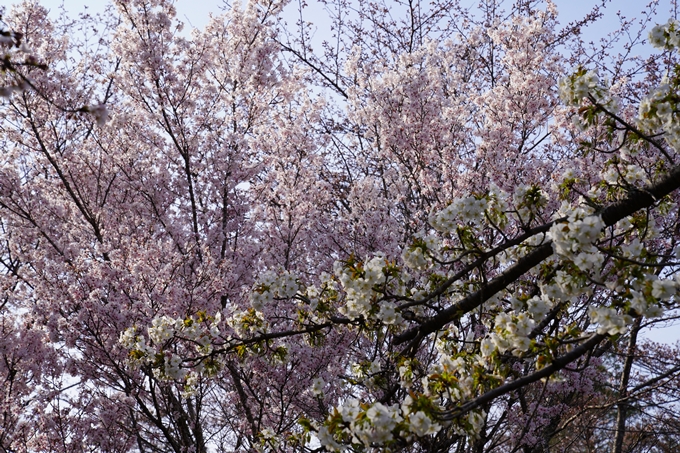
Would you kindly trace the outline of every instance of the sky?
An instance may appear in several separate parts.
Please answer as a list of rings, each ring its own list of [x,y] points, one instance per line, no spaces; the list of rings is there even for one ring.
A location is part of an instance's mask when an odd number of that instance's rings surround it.
[[[585,30],[583,35],[586,40],[596,42],[610,31],[618,29],[618,23],[617,12],[628,18],[635,17],[640,17],[642,11],[651,0],[605,0],[608,2],[605,15],[595,26]],[[211,14],[220,14],[221,10],[225,4],[225,0],[174,0],[178,18],[185,23],[184,33],[189,33],[192,27],[203,28],[207,23]],[[565,25],[571,21],[579,19],[589,12],[595,4],[604,0],[552,0],[558,7],[560,24]],[[102,11],[109,0],[38,0],[56,15],[61,5],[70,13],[75,14],[85,11],[94,12]],[[660,0],[658,23],[663,23],[667,21],[669,12],[674,1],[680,0]],[[308,0],[307,16],[305,20],[315,22],[314,11],[317,2]],[[297,18],[295,12],[295,6],[299,0],[292,0],[289,9],[292,14],[289,22],[293,23]],[[315,34],[314,39],[323,40],[324,27],[320,26]],[[461,0],[462,4],[476,5],[481,0]],[[6,3],[14,3],[20,0],[10,0]],[[643,53],[647,50],[641,49]]]
[[[639,17],[649,0],[610,0],[604,18],[598,22],[597,26],[585,31],[584,35],[588,40],[597,41],[609,32],[618,28],[617,12],[628,18]],[[224,0],[176,0],[175,4],[178,18],[186,23],[185,32],[192,27],[201,28],[207,24],[210,14],[219,14],[224,4]],[[49,9],[56,15],[61,5],[70,13],[75,14],[86,10],[85,5],[89,5],[88,12],[100,12],[108,2],[104,0],[41,0],[41,3]],[[559,19],[562,24],[581,18],[591,10],[597,0],[554,0],[560,14]],[[652,334],[644,335],[657,341],[670,343],[680,340],[680,325],[676,324],[665,329],[656,328]],[[673,0],[660,0],[659,16],[656,23],[664,23],[668,20]],[[466,0],[469,4],[474,4],[480,0]],[[309,16],[306,20],[314,22],[314,17]],[[318,30],[318,39],[324,30]]]
[[[188,25],[201,28],[207,23],[210,13],[216,14],[220,13],[220,7],[224,5],[224,0],[176,0],[175,5],[178,13],[178,17]],[[596,28],[590,31],[595,38],[599,32],[609,31],[616,28],[617,23],[616,14],[617,10],[627,17],[638,17],[641,11],[650,0],[610,0],[607,9],[608,13]],[[597,1],[593,0],[554,0],[560,13],[560,21],[564,24],[581,17],[588,12]],[[107,1],[103,0],[41,0],[40,2],[50,10],[57,11],[62,2],[67,11],[75,13],[84,11],[85,5],[89,5],[89,11],[98,11],[102,10]],[[672,0],[661,0],[661,11],[669,11]],[[478,0],[464,0],[463,3],[475,4]],[[658,22],[665,22],[668,17],[662,17]],[[15,3],[11,0],[7,3]],[[309,18],[313,21],[314,17]]]

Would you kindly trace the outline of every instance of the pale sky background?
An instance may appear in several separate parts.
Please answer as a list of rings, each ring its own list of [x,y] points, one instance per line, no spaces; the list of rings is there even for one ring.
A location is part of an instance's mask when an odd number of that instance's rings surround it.
[[[608,33],[618,28],[617,12],[628,18],[639,17],[649,0],[610,0],[604,17],[594,26],[584,32],[584,36],[589,40],[597,41]],[[185,32],[189,30],[190,26],[201,28],[207,24],[210,13],[219,14],[224,3],[222,0],[176,0],[175,5],[177,12],[177,17],[185,23]],[[558,8],[560,24],[564,25],[573,20],[581,18],[591,10],[597,0],[554,0]],[[86,4],[90,13],[101,11],[108,2],[104,0],[41,0],[41,3],[49,9],[56,15],[62,2],[67,12],[74,14],[85,11]],[[680,340],[680,323],[663,329],[656,329],[652,332],[648,332],[645,336],[660,342],[673,343]],[[656,23],[665,23],[671,15],[673,0],[661,0],[661,5],[658,9],[659,13]],[[315,35],[315,41],[322,42],[324,30],[319,26]],[[315,22],[311,7],[304,20]],[[471,6],[479,0],[466,0]],[[290,23],[295,21],[295,16],[291,17]],[[8,4],[16,2],[9,0]],[[640,50],[645,53],[645,48]],[[291,3],[297,4],[296,0]]]
[[[210,13],[219,14],[220,8],[225,3],[221,0],[176,0],[175,4],[178,18],[188,26],[189,24],[201,29],[207,22]],[[617,23],[616,12],[620,11],[625,17],[638,17],[640,12],[650,0],[609,0],[607,8],[608,14],[598,25],[589,31],[589,36],[598,37],[598,33],[603,33],[616,29]],[[554,0],[560,13],[560,23],[565,24],[586,14],[598,0]],[[69,12],[76,13],[84,11],[86,4],[91,12],[101,11],[108,2],[104,0],[43,0],[39,2],[51,10],[56,12],[62,3]],[[663,15],[658,22],[665,22],[668,18],[666,12],[671,9],[672,0],[660,0],[662,5],[659,9]],[[463,3],[476,4],[478,0],[464,0]],[[314,1],[309,1],[310,7],[313,6]],[[307,20],[313,21],[315,19],[310,16]],[[7,4],[15,3],[15,1],[9,0]],[[297,4],[297,1],[293,0],[292,4]]]

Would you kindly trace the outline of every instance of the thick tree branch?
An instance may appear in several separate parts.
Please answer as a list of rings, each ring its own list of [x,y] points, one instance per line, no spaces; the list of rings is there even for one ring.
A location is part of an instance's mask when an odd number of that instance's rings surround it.
[[[539,380],[550,376],[556,372],[564,368],[570,363],[591,351],[605,339],[607,335],[599,334],[595,334],[586,341],[566,354],[557,358],[549,365],[531,374],[519,379],[510,382],[487,392],[455,409],[446,412],[441,415],[442,420],[452,420],[461,416],[490,402],[499,397],[512,391],[517,390]]]
[[[411,341],[405,351],[415,351],[421,340],[427,336],[441,329],[450,322],[473,310],[515,281],[520,277],[553,254],[552,241],[547,241],[520,259],[511,267],[473,293],[450,306],[420,325],[398,335],[393,340],[396,345]],[[658,201],[680,187],[680,166],[676,166],[662,179],[657,183],[645,189],[632,192],[625,198],[606,207],[599,213],[605,225],[610,226],[641,209],[651,207]],[[434,292],[442,295],[454,281],[448,280]]]

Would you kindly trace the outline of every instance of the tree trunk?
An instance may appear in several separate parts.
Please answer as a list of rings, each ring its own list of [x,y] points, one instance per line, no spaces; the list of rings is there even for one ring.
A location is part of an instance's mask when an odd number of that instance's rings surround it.
[[[629,403],[627,399],[628,393],[628,384],[631,370],[634,359],[636,346],[637,336],[640,329],[641,317],[638,317],[635,321],[631,328],[630,336],[623,370],[621,376],[619,388],[619,397],[620,401],[617,405],[617,415],[616,422],[615,441],[612,447],[611,453],[622,453],[625,433],[625,428],[627,412],[627,407]]]

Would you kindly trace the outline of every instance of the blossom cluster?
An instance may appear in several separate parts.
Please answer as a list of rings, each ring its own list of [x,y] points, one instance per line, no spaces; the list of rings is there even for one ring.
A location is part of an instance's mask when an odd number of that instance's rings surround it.
[[[376,2],[351,2],[327,0],[338,40],[355,48],[322,46],[322,54],[286,33],[280,11],[289,1],[246,0],[191,34],[181,34],[172,0],[117,0],[100,16],[54,22],[38,1],[27,1],[8,12],[8,25],[22,31],[52,70],[38,71],[18,34],[0,31],[0,98],[0,130],[0,368],[2,449],[10,451],[133,451],[231,451],[402,451],[537,450],[540,441],[558,451],[587,418],[611,429],[612,414],[592,417],[577,408],[631,402],[616,393],[618,379],[598,365],[626,360],[616,342],[634,318],[654,318],[678,306],[678,264],[669,251],[679,243],[677,205],[680,184],[667,171],[677,163],[679,103],[674,51],[680,41],[675,20],[652,31],[652,42],[670,51],[632,66],[626,56],[616,68],[607,68],[605,50],[585,55],[575,34],[561,32],[553,2],[527,2],[499,16],[502,0],[488,0],[482,9],[450,8],[449,0],[435,0],[428,9],[376,8]],[[550,388],[569,373],[581,375],[595,367],[605,376],[583,405],[580,385],[555,394]],[[605,206],[607,220],[626,211],[632,216],[609,230],[588,206]],[[644,405],[670,386],[661,378],[651,389],[628,395]],[[555,87],[566,65],[588,61],[599,73],[581,69]],[[538,375],[550,360],[560,370],[543,386]],[[599,348],[594,330],[608,336],[611,348]],[[565,364],[564,355],[585,350],[578,363]],[[314,30],[300,17],[300,38]],[[294,425],[300,417],[312,419],[303,432]],[[667,360],[651,368],[662,378]],[[628,427],[643,421],[645,414],[628,419]],[[635,354],[633,370],[649,355]],[[601,76],[617,74],[613,87]],[[629,390],[642,380],[632,375]]]
[[[653,27],[649,34],[649,41],[655,48],[664,49],[664,48],[671,49],[680,47],[680,22],[674,19],[670,19],[667,23]]]
[[[611,112],[617,112],[619,107],[619,102],[617,98],[610,93],[610,89],[603,83],[595,72],[580,68],[573,74],[560,80],[559,85],[559,94],[562,101],[567,105],[578,107],[583,106],[584,99],[590,99],[596,103],[606,108]],[[586,109],[581,112],[586,123],[577,123],[582,127],[585,125],[590,124],[595,116],[601,112],[597,108],[593,109]]]
[[[459,404],[474,398],[480,377],[488,374],[487,364],[482,356],[471,352],[460,354],[452,353],[443,342],[437,340],[438,359],[428,367],[426,375],[414,383],[416,361],[407,359],[398,367],[401,386],[410,392],[400,404],[387,405],[379,402],[369,403],[355,398],[351,398],[335,407],[321,425],[315,428],[315,434],[322,446],[331,451],[345,451],[351,446],[362,448],[388,447],[394,442],[435,435],[444,427],[449,427],[458,435],[475,437],[482,431],[487,415],[481,410],[472,411],[453,421],[442,421],[437,414],[444,410],[445,406]],[[365,372],[363,367],[356,367],[355,375],[360,378],[368,372],[374,374],[380,371],[380,365],[372,361]],[[320,378],[313,381],[312,392],[316,395],[321,394],[324,383]],[[522,324],[521,329],[528,328]]]
[[[432,257],[438,255],[441,245],[441,241],[437,236],[420,234],[414,237],[411,245],[403,248],[401,257],[405,265],[411,269],[421,271],[433,266]]]
[[[437,230],[441,232],[451,232],[455,231],[460,222],[468,222],[472,224],[478,224],[483,220],[485,210],[487,209],[488,201],[485,197],[479,197],[469,196],[455,200],[444,209],[430,216],[430,224]]]
[[[663,137],[676,151],[680,149],[680,123],[678,120],[678,115],[680,104],[680,99],[677,94],[677,89],[680,84],[680,79],[677,74],[672,77],[665,77],[660,85],[650,91],[650,93],[641,100],[639,107],[639,122],[642,128],[651,132],[663,130]]]
[[[603,180],[612,185],[619,184],[622,178],[628,184],[634,184],[636,183],[649,184],[649,179],[644,169],[638,165],[634,164],[628,164],[630,165],[621,166],[617,168],[611,167],[602,173]]]
[[[265,331],[267,326],[266,320],[262,312],[259,311],[254,308],[247,310],[236,310],[231,316],[226,319],[227,324],[233,329],[236,334],[242,338],[245,338],[256,333]]]
[[[606,334],[613,335],[625,333],[628,325],[632,324],[632,316],[621,314],[614,308],[608,307],[593,307],[589,312],[591,322],[598,324],[597,331],[600,334]]]
[[[575,208],[564,222],[558,222],[549,229],[549,236],[552,241],[555,254],[571,259],[577,267],[583,271],[596,271],[605,258],[593,245],[601,234],[604,227],[601,217],[597,215],[592,215],[584,208]]]
[[[334,408],[317,432],[317,436],[322,446],[332,451],[344,451],[348,445],[368,447],[384,446],[388,445],[398,438],[404,438],[421,437],[435,434],[441,430],[443,425],[437,422],[429,412],[422,407],[423,401],[417,401],[409,394],[401,404],[387,405],[377,402],[372,404],[364,403],[354,397]],[[478,420],[474,416],[470,420]]]
[[[344,306],[340,308],[340,312],[351,319],[356,319],[362,316],[368,317],[377,298],[374,287],[384,283],[387,277],[384,271],[386,263],[384,257],[380,255],[372,258],[363,263],[353,259],[346,262],[335,262],[334,271],[346,294]],[[383,304],[379,315],[393,322],[396,322],[394,306],[388,303]]]
[[[349,424],[348,428],[354,439],[359,441],[358,443],[368,446],[375,444],[382,444],[392,439],[392,432],[398,424],[403,421],[400,408],[396,405],[388,406],[376,402],[366,409],[362,410],[360,402],[355,399],[348,402],[350,403],[341,405],[336,408],[343,422]]]
[[[481,341],[480,350],[483,356],[489,356],[496,350],[503,353],[507,350],[512,350],[520,352],[524,352],[528,350],[531,344],[529,335],[535,326],[535,322],[527,313],[523,312],[517,313],[513,312],[509,313],[501,312],[494,318],[494,331],[486,338]],[[537,314],[544,313],[545,302],[540,298],[536,301],[532,299],[532,307]]]
[[[259,312],[263,311],[265,305],[270,303],[277,299],[288,299],[294,296],[300,288],[296,275],[287,271],[282,272],[268,271],[261,275],[250,294],[250,302],[252,307]]]
[[[591,322],[597,325],[597,333],[613,335],[624,333],[629,325],[633,322],[634,316],[644,316],[648,318],[656,318],[662,316],[664,312],[663,305],[673,299],[676,295],[680,282],[676,279],[659,278],[657,275],[646,273],[637,278],[630,278],[625,284],[625,288],[613,282],[606,285],[618,294],[623,294],[623,299],[625,303],[621,306],[595,306],[588,309]]]
[[[430,367],[427,375],[422,381],[425,396],[441,396],[451,402],[458,403],[471,398],[474,394],[475,381],[473,376],[474,370],[480,368],[485,369],[486,365],[482,357],[474,353],[468,354],[450,354],[440,346],[438,348],[439,355],[436,361]]]
[[[199,312],[196,318],[192,316],[182,319],[176,319],[166,315],[160,316],[153,319],[151,325],[146,330],[146,335],[142,335],[135,326],[122,331],[118,342],[125,348],[129,350],[129,356],[133,366],[150,365],[159,379],[168,380],[181,380],[189,377],[191,382],[195,382],[197,378],[189,372],[188,367],[183,367],[183,359],[187,356],[173,349],[171,345],[176,338],[180,337],[194,344],[196,353],[203,355],[211,354],[213,343],[221,333],[217,326],[221,321],[221,313],[219,312],[213,317],[206,316],[204,312]]]
[[[547,195],[543,189],[537,185],[518,184],[513,193],[513,202],[520,218],[525,221],[530,218],[531,214],[544,206],[548,199]]]
[[[642,278],[631,280],[628,290],[627,307],[635,314],[644,316],[648,318],[656,318],[662,316],[664,312],[663,304],[668,302],[674,298],[680,285],[680,274],[676,275],[675,279],[660,278],[656,275],[648,273],[642,275]]]

